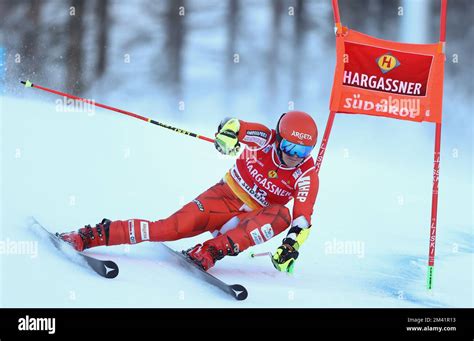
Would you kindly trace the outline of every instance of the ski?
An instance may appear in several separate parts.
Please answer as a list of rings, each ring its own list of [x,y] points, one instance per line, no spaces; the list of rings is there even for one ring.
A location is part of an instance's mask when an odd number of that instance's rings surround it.
[[[57,236],[49,231],[42,225],[33,217],[31,217],[32,222],[31,225],[35,225],[39,228],[40,232],[48,238],[56,248],[64,254],[68,258],[72,261],[78,264],[87,266],[101,276],[105,278],[111,279],[116,277],[119,273],[119,269],[116,263],[112,261],[108,260],[102,260],[92,257],[81,252],[77,251],[70,245],[62,240]]]
[[[182,266],[190,270],[197,275],[206,282],[220,289],[226,293],[230,295],[237,300],[241,301],[247,299],[248,293],[245,287],[239,284],[230,285],[224,282],[216,277],[205,271],[193,262],[191,259],[181,252],[178,252],[172,249],[163,243],[160,243],[168,253],[176,257],[179,261]]]

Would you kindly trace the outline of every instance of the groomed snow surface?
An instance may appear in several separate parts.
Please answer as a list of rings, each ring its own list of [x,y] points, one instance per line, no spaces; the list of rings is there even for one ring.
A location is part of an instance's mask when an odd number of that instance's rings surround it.
[[[452,155],[447,143],[443,144],[441,166],[439,218],[433,292],[428,292],[425,288],[431,201],[433,126],[364,116],[337,116],[320,175],[320,190],[315,209],[312,234],[303,247],[293,275],[278,273],[267,258],[250,259],[248,250],[236,257],[228,257],[218,263],[210,272],[230,284],[237,283],[246,286],[250,295],[246,301],[238,302],[186,272],[155,243],[146,243],[130,246],[103,247],[86,251],[91,255],[115,261],[120,266],[120,275],[112,280],[101,278],[88,269],[74,264],[62,256],[46,241],[38,237],[27,224],[27,217],[34,216],[52,231],[69,231],[88,224],[95,224],[105,217],[112,219],[140,218],[154,220],[166,217],[220,179],[233,163],[233,159],[220,156],[211,144],[168,131],[128,117],[97,109],[93,112],[65,112],[53,96],[42,101],[5,97],[1,98],[2,148],[1,257],[0,306],[5,307],[473,307],[473,276],[472,171],[469,154]],[[178,120],[166,116],[153,118],[212,137],[217,122],[195,117]],[[176,249],[184,249],[210,238],[210,233],[168,244]],[[275,251],[283,236],[253,248],[253,252]],[[328,114],[324,113],[316,113],[321,135]],[[277,118],[253,117],[257,120],[273,126]],[[131,103],[115,103],[125,109],[134,110]]]

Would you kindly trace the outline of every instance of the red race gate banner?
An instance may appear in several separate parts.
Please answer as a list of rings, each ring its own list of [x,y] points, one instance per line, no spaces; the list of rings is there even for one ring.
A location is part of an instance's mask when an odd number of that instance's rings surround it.
[[[438,203],[439,172],[442,118],[442,110],[446,33],[447,0],[441,0],[440,21],[440,38],[437,44],[408,44],[378,39],[344,27],[340,19],[338,0],[332,0],[336,38],[336,66],[330,102],[330,112],[316,161],[316,173],[320,170],[331,132],[336,113],[363,114],[386,117],[418,122],[426,121],[435,123],[433,177],[429,248],[427,275],[427,289],[431,290],[433,286]]]
[[[374,115],[419,122],[425,121],[441,123],[442,111],[442,100],[445,56],[442,43],[430,44],[411,44],[394,42],[375,38],[347,28],[342,26],[338,31],[336,38],[337,61],[329,110],[342,113]]]

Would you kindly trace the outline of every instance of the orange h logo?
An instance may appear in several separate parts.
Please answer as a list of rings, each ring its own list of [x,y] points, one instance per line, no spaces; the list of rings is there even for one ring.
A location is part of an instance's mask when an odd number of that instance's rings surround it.
[[[381,63],[382,66],[388,69],[391,68],[391,64],[392,58],[391,58],[387,56],[383,56],[383,59]]]
[[[387,53],[377,58],[376,61],[382,73],[386,73],[392,70],[400,65],[400,62],[391,53]]]

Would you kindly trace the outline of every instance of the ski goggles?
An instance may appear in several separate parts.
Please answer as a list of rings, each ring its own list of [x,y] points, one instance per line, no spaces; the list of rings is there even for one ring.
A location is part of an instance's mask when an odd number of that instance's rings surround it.
[[[290,155],[291,156],[296,156],[300,158],[305,158],[310,155],[314,147],[315,146],[306,146],[294,143],[289,141],[285,139],[282,139],[280,143],[280,150],[286,154]]]

